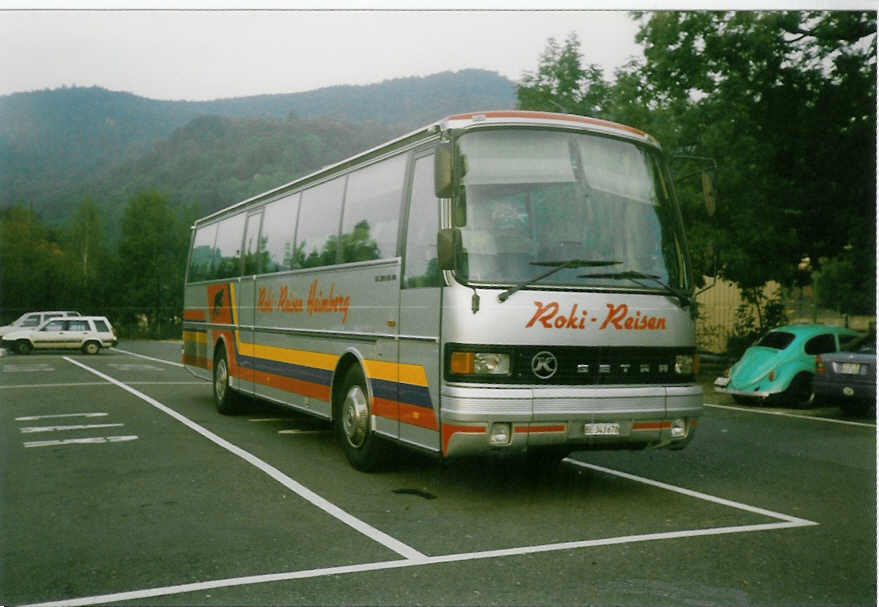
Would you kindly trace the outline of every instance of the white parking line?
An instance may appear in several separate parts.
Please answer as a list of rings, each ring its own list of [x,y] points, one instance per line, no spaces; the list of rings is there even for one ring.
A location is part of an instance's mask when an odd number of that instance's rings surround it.
[[[115,436],[97,437],[81,438],[58,440],[40,441],[26,442],[22,444],[27,448],[68,445],[71,444],[100,444],[126,442],[137,440],[139,436],[133,435]]]
[[[65,426],[50,426],[28,427],[20,428],[20,432],[25,434],[30,433],[53,432],[58,431],[83,430],[88,430],[101,428],[118,427],[124,426],[124,423],[112,423],[110,424],[89,424]]]
[[[423,559],[426,557],[418,551],[346,512],[257,457],[224,439],[172,409],[141,392],[99,371],[68,357],[63,358],[69,362],[115,385],[155,407],[214,443],[243,459],[320,509],[363,534],[378,543],[408,559]]]
[[[21,607],[73,607],[111,603],[248,585],[341,575],[474,560],[506,557],[622,544],[775,530],[817,525],[818,523],[759,508],[618,471],[566,458],[566,462],[696,498],[777,519],[777,522],[622,536],[592,540],[574,541],[485,551],[379,562],[231,578],[139,590],[26,605]]]
[[[744,412],[757,414],[768,415],[815,421],[872,428],[876,429],[877,425],[863,422],[857,422],[846,420],[841,420],[796,414],[793,414],[781,411],[753,409],[741,407],[704,403],[705,407]]]
[[[158,358],[153,357],[132,352],[122,349],[114,347],[112,350],[132,356],[144,359],[159,362],[168,365],[179,367],[185,366],[181,363],[169,361]]]
[[[14,421],[34,421],[42,419],[68,418],[71,417],[99,417],[108,416],[109,414],[105,412],[93,412],[89,413],[75,413],[61,414],[39,415],[16,417]]]

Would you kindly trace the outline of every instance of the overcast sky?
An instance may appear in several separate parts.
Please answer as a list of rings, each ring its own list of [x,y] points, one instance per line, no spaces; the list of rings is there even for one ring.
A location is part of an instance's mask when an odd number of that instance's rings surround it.
[[[623,11],[525,11],[503,12],[417,11],[85,11],[0,11],[0,94],[70,86],[99,86],[157,99],[201,100],[268,93],[298,92],[339,84],[367,84],[398,77],[427,75],[443,71],[478,68],[495,71],[517,81],[525,70],[534,70],[550,36],[562,41],[573,31],[579,36],[586,61],[603,66],[608,77],[631,57],[642,53],[634,41],[638,25]]]

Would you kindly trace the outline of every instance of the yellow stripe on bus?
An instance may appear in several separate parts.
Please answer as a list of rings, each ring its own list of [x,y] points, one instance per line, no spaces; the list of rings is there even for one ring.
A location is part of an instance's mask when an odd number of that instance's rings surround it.
[[[207,344],[207,336],[206,332],[202,331],[197,331],[183,330],[182,336],[184,341],[194,342],[203,344]]]

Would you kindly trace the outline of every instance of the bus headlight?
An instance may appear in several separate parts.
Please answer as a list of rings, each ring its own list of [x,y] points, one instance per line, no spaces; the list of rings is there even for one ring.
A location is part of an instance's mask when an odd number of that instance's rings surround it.
[[[451,353],[449,371],[455,375],[494,375],[509,376],[511,367],[509,354],[501,353],[456,351]]]

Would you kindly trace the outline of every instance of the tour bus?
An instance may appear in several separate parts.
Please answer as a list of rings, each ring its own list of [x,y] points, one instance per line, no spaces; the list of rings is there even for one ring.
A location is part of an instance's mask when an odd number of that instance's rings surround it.
[[[525,111],[490,111],[455,115],[194,222],[185,288],[183,363],[191,373],[211,382],[218,411],[233,413],[242,396],[259,398],[331,421],[348,461],[365,472],[387,461],[395,442],[444,458],[500,452],[565,454],[576,450],[655,447],[684,448],[692,438],[702,409],[703,390],[698,386],[690,271],[681,215],[660,146],[650,135],[623,125],[581,116]]]

